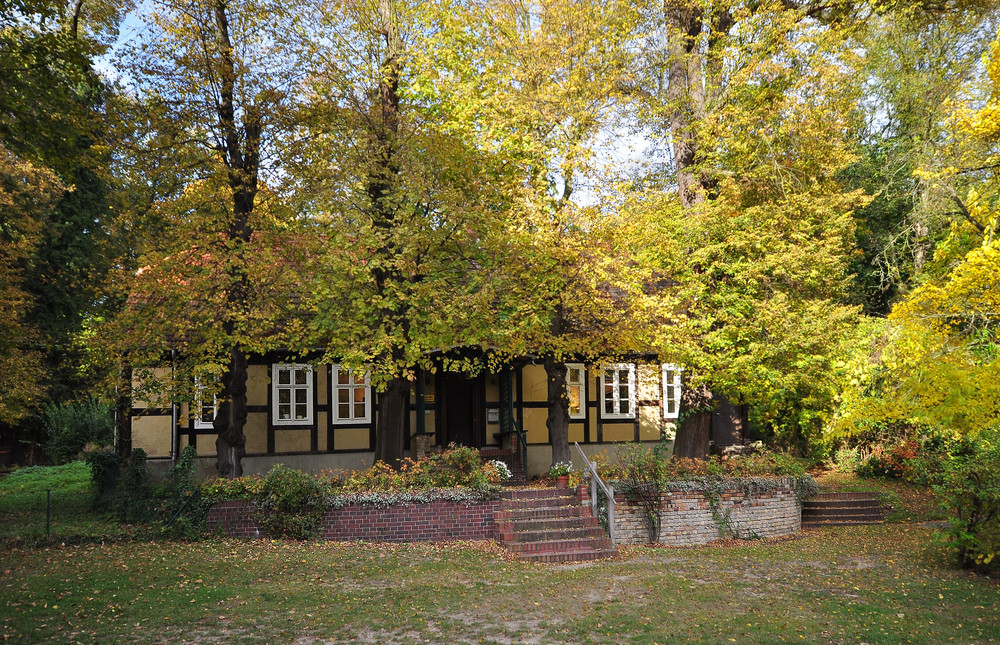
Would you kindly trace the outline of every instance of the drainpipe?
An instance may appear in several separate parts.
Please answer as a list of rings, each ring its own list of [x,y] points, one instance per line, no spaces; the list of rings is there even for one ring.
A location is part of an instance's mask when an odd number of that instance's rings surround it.
[[[417,379],[417,391],[416,402],[417,408],[416,421],[417,435],[422,435],[426,434],[425,405],[425,373],[422,367],[419,371]]]
[[[170,457],[172,465],[176,465],[177,455],[179,414],[178,405],[173,395],[171,395],[171,434]],[[174,376],[176,356],[176,350],[171,348],[171,381],[174,381]]]

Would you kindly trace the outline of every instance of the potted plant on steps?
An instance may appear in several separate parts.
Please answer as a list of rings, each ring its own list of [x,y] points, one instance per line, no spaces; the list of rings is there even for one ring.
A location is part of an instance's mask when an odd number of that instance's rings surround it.
[[[550,467],[549,476],[556,479],[556,489],[564,489],[568,487],[569,475],[572,469],[572,462],[558,462]]]

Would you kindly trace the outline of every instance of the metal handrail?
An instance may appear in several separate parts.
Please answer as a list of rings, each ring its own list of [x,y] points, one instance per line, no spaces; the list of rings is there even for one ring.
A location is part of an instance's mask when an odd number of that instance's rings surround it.
[[[577,442],[573,442],[576,449],[586,468],[590,473],[591,486],[590,487],[592,516],[597,517],[597,508],[598,486],[602,490],[608,499],[608,530],[611,541],[612,547],[615,548],[615,508],[616,504],[613,489],[606,484],[599,476],[596,467],[587,457]]]
[[[518,444],[518,451],[522,467],[525,473],[527,473],[527,447],[526,434],[519,426],[516,419],[511,418],[511,425]]]

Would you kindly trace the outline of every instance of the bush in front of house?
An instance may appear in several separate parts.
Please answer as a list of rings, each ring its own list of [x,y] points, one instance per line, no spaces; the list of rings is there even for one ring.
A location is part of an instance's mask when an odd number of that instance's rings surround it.
[[[255,518],[267,534],[273,537],[304,539],[315,537],[319,533],[322,517],[328,507],[327,498],[327,488],[321,480],[314,476],[277,463],[263,478],[260,491],[256,501]]]
[[[483,463],[476,449],[452,444],[440,453],[430,455],[418,461],[403,459],[398,470],[380,461],[370,468],[352,472],[328,474],[327,478],[332,493],[389,492],[424,490],[436,488],[466,488],[486,496],[495,494],[504,480],[510,476],[506,468],[493,462]]]

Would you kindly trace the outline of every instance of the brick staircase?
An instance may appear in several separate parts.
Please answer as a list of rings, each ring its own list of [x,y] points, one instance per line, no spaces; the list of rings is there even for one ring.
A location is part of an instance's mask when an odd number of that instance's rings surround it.
[[[876,493],[864,492],[829,492],[819,494],[803,502],[802,513],[802,529],[829,526],[840,526],[874,524],[884,522],[886,515],[886,511]]]
[[[514,485],[527,483],[527,479],[524,467],[521,463],[520,457],[516,450],[500,448],[480,448],[479,453],[481,458],[484,462],[494,460],[499,460],[506,464],[511,473],[512,477],[508,480],[507,485]]]
[[[612,557],[615,552],[608,537],[596,518],[592,517],[589,507],[582,506],[574,489],[505,489],[502,494],[500,509],[495,514],[498,539],[519,560],[550,563],[583,561]]]

